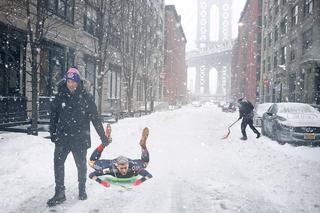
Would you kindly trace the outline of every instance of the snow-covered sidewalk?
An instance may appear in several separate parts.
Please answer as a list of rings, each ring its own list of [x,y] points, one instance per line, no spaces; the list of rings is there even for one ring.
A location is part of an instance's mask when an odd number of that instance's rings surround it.
[[[66,176],[65,180],[67,201],[58,207],[51,209],[46,207],[46,200],[52,196],[54,191],[53,157],[54,145],[49,140],[42,137],[49,133],[42,133],[37,137],[24,134],[12,133],[0,133],[0,213],[5,212],[49,212],[53,211],[62,212],[147,212],[174,212],[237,212],[268,213],[285,212],[292,213],[301,212],[316,213],[320,212],[320,147],[296,147],[289,145],[281,145],[265,137],[257,139],[251,130],[247,128],[249,140],[245,142],[240,140],[240,123],[236,124],[227,140],[220,140],[226,132],[227,126],[237,119],[238,113],[222,113],[220,108],[213,106],[205,106],[198,108],[188,106],[178,110],[154,113],[150,115],[138,118],[129,118],[112,125],[112,131],[113,143],[103,152],[103,158],[114,158],[121,154],[133,158],[140,157],[139,141],[142,129],[147,125],[150,129],[148,144],[151,159],[148,170],[154,177],[129,191],[117,186],[106,189],[90,180],[87,181],[88,201],[78,201],[77,178],[77,172],[71,153],[66,161]],[[97,134],[92,128],[92,148],[88,150],[88,157],[99,142]]]

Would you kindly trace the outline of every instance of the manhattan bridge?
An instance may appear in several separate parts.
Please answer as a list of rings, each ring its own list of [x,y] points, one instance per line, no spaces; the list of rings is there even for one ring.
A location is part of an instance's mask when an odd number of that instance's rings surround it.
[[[208,98],[218,100],[225,100],[229,97],[230,91],[231,62],[233,41],[232,38],[232,0],[198,0],[197,36],[196,47],[197,47],[197,51],[188,52],[186,57],[188,67],[196,67],[195,91],[195,95],[201,98]],[[212,6],[217,6],[219,13],[218,29],[213,29],[213,31],[218,31],[218,41],[210,41],[210,33],[213,23],[211,23],[213,14]],[[217,85],[216,94],[210,94],[210,78],[209,73],[212,68],[217,69]]]

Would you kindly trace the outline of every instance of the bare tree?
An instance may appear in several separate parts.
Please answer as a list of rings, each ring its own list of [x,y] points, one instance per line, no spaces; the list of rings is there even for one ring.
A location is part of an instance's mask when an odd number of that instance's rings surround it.
[[[117,0],[85,0],[85,3],[91,6],[97,13],[97,22],[94,39],[94,44],[97,57],[96,59],[98,63],[97,64],[97,82],[98,104],[98,111],[100,115],[102,111],[102,97],[104,77],[108,70],[106,62],[108,61],[108,57],[110,49],[109,46],[111,38],[113,32],[110,31],[110,29],[113,29],[113,25],[114,21],[119,13],[119,4]]]
[[[139,68],[141,68],[141,64],[143,59],[143,52],[142,48],[144,43],[143,41],[144,37],[142,31],[143,33],[143,21],[142,17],[144,16],[142,6],[142,5],[146,3],[142,0],[121,0],[120,22],[119,24],[120,30],[121,44],[120,51],[122,67],[122,71],[125,85],[126,99],[126,108],[130,114],[133,109],[133,95],[135,83],[137,76]]]
[[[53,36],[58,37],[59,33],[57,30],[58,27],[64,24],[61,20],[52,18],[55,14],[48,9],[48,0],[10,0],[1,2],[0,8],[0,12],[6,14],[6,19],[7,23],[13,26],[26,30],[27,36],[27,50],[31,51],[27,59],[30,65],[30,70],[26,69],[26,73],[31,76],[32,98],[31,126],[30,133],[34,135],[38,135],[38,117],[39,93],[38,88],[39,78],[39,71],[41,64],[41,59],[40,55],[43,47],[42,43],[48,32],[51,32]]]
[[[159,80],[160,71],[159,66],[159,61],[162,55],[160,42],[160,36],[161,30],[157,19],[157,15],[155,9],[145,4],[144,9],[145,16],[144,17],[144,31],[143,33],[145,42],[143,47],[144,53],[143,73],[142,75],[144,90],[144,105],[145,111],[149,110],[153,112],[153,106],[156,93],[155,89]],[[150,102],[150,108],[148,109],[148,102]]]
[[[27,60],[29,60],[31,68],[31,72],[26,72],[31,75],[32,87],[32,109],[31,130],[31,134],[36,135],[38,134],[38,73],[39,65],[38,56],[41,50],[41,41],[44,37],[45,29],[45,23],[49,15],[46,10],[46,0],[13,0],[11,1],[6,1],[1,7],[1,11],[7,13],[7,20],[11,25],[15,25],[17,22],[16,18],[26,20],[27,40],[27,47],[30,47],[31,57]]]
[[[145,14],[144,21],[144,29],[143,33],[144,37],[144,44],[143,48],[144,52],[143,71],[142,75],[144,91],[144,107],[146,112],[148,109],[148,100],[150,100],[150,95],[149,97],[151,83],[150,80],[151,75],[153,70],[152,69],[151,64],[152,62],[154,49],[153,49],[151,44],[152,38],[153,29],[152,24],[152,13],[149,7],[148,9],[146,4],[144,7]]]

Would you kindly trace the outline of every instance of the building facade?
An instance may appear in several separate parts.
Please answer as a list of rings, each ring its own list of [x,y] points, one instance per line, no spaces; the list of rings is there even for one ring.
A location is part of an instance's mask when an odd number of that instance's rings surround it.
[[[261,58],[260,54],[261,50],[261,20],[262,4],[262,0],[247,0],[243,11],[239,20],[238,27],[238,36],[233,47],[232,55],[231,82],[231,92],[233,100],[236,100],[241,97],[245,97],[249,100],[253,102],[259,101],[259,94],[260,70]]]
[[[50,103],[56,90],[57,83],[63,78],[68,67],[75,65],[79,68],[82,78],[87,82],[86,86],[93,95],[98,104],[99,89],[102,85],[98,85],[99,79],[103,78],[101,108],[103,113],[113,111],[121,112],[125,110],[126,100],[124,90],[125,86],[121,56],[121,47],[124,42],[123,31],[120,35],[120,30],[116,23],[120,20],[121,16],[106,16],[107,29],[105,34],[108,38],[105,45],[106,50],[105,73],[98,73],[98,68],[100,61],[98,49],[100,44],[98,35],[99,15],[99,8],[91,1],[76,0],[72,1],[45,0],[44,32],[38,52],[37,62],[38,66],[39,117],[48,117]],[[31,114],[32,91],[31,82],[31,66],[30,62],[31,50],[28,38],[27,13],[27,6],[16,0],[11,1],[0,0],[0,39],[1,43],[0,54],[0,94],[1,116],[0,123],[28,120]],[[164,0],[140,1],[147,7],[134,7],[138,10],[145,10],[152,11],[153,18],[149,20],[148,25],[157,26],[147,32],[153,37],[145,40],[145,45],[155,49],[147,59],[152,62],[150,70],[153,74],[152,82],[154,89],[152,93],[153,99],[157,101],[162,97],[160,86],[160,74],[163,70],[164,28]],[[140,105],[136,96],[142,96],[147,93],[138,90],[138,81],[137,80],[134,93],[134,109],[138,109]],[[33,0],[30,6],[32,15],[30,19],[35,20],[37,12],[37,3],[41,0]],[[143,73],[145,64],[137,69],[136,73]],[[130,43],[131,36],[127,33],[125,41]],[[119,9],[119,7],[107,8],[108,12]],[[114,1],[120,3],[127,3],[127,1]]]
[[[165,8],[165,58],[164,81],[164,97],[167,102],[171,105],[177,105],[186,103],[187,99],[187,68],[185,58],[185,50],[187,41],[181,24],[181,17],[177,13],[174,5],[166,5]]]
[[[276,0],[270,1],[264,0],[263,8],[262,35],[262,52],[261,50],[262,62],[260,86],[261,102],[280,102],[284,101],[297,102],[301,102],[313,104],[320,104],[320,96],[319,98],[320,85],[320,1],[316,0]]]

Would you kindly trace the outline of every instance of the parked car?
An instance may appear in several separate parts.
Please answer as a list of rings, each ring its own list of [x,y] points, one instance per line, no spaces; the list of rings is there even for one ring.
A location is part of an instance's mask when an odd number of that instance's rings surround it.
[[[318,104],[312,104],[311,106],[315,108],[316,110],[320,111],[320,105]]]
[[[236,110],[236,105],[233,103],[227,103],[223,106],[222,107],[222,111],[225,112],[235,112]]]
[[[261,104],[257,104],[255,105],[253,121],[254,126],[259,127],[263,126],[262,125],[262,119],[263,113],[265,113],[273,103],[259,103]]]
[[[201,107],[202,105],[200,101],[194,101],[190,104],[192,104],[192,106],[197,107]]]
[[[277,141],[281,144],[287,143],[291,143],[299,145],[313,145],[320,144],[320,112],[315,109],[311,106],[307,104],[301,103],[275,103],[270,106],[267,112],[263,113],[262,124],[262,134],[267,136]]]

